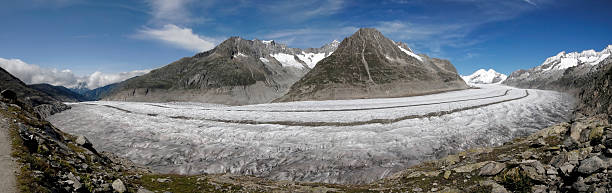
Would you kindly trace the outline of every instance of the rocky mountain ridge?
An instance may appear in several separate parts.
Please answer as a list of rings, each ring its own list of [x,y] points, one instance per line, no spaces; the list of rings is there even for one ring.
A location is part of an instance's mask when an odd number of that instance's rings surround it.
[[[72,90],[62,86],[55,86],[48,84],[33,84],[27,86],[29,87],[45,93],[57,100],[63,102],[75,102],[90,101],[91,99],[82,95],[72,91]]]
[[[600,52],[592,50],[587,50],[580,52],[575,52],[567,53],[563,51],[552,57],[547,58],[542,64],[533,68],[526,70],[519,70],[512,73],[503,84],[524,88],[552,89],[554,90],[567,89],[565,85],[571,85],[573,81],[582,78],[588,78],[587,75],[591,73],[596,72],[598,67],[601,62],[610,57],[612,53],[612,45],[609,45]]]
[[[49,95],[43,92],[30,88],[26,84],[2,68],[0,68],[0,91],[8,90],[14,93],[15,102],[22,103],[28,107],[33,111],[36,111],[38,115],[43,118],[55,113],[71,108]]]
[[[192,57],[184,58],[161,68],[154,70],[147,74],[129,79],[117,85],[103,100],[148,101],[153,102],[184,101],[218,103],[236,105],[262,103],[269,102],[283,95],[291,85],[305,74],[321,59],[332,53],[338,44],[334,42],[318,48],[306,49],[290,48],[283,44],[279,44],[273,41],[247,40],[237,37],[231,37],[211,50],[197,54]]]
[[[467,88],[465,82],[460,78],[452,64],[448,61],[415,54],[404,44],[394,42],[375,29],[371,28],[362,28],[351,36],[344,39],[334,53],[322,60],[307,74],[292,86],[289,92],[284,96],[275,101],[321,100],[390,97],[399,97]]]

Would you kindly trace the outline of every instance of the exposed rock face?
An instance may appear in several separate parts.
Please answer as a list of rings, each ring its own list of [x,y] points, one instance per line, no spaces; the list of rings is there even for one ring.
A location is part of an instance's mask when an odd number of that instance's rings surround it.
[[[89,101],[90,99],[80,94],[76,93],[65,87],[61,86],[55,86],[48,84],[34,84],[32,85],[28,85],[28,87],[32,88],[47,94],[53,98],[59,101],[66,102],[76,102]]]
[[[608,58],[599,64],[597,68],[598,70],[590,75],[593,78],[586,78],[578,80],[578,84],[581,89],[578,93],[578,96],[582,102],[579,104],[578,108],[580,112],[588,115],[599,114],[607,114],[610,122],[612,122],[612,116],[610,116],[612,113],[612,58]]]
[[[520,70],[513,72],[503,84],[524,88],[553,89],[553,90],[570,91],[580,87],[575,81],[583,78],[590,79],[591,74],[598,71],[598,69],[601,63],[612,55],[612,45],[610,45],[599,52],[592,50],[587,50],[580,53],[576,52],[568,53],[562,52],[554,56],[547,59],[541,65],[528,70]]]
[[[276,43],[272,41],[247,40],[237,37],[232,37],[211,50],[197,54],[192,57],[184,58],[159,69],[154,70],[147,74],[127,80],[119,84],[105,100],[150,101],[156,102],[179,101],[190,101],[227,104],[236,105],[262,103],[268,102],[283,95],[291,85],[306,73],[320,60],[333,52],[336,44],[332,43],[320,48],[303,50],[295,48],[289,48],[285,45]]]
[[[403,44],[398,44],[383,36],[378,30],[364,27],[351,36],[344,39],[335,52],[321,61],[307,74],[292,86],[289,92],[277,101],[319,100],[389,97],[399,97],[467,88],[466,84],[458,75],[454,66],[447,61],[428,57],[424,55],[417,55],[412,52]]]

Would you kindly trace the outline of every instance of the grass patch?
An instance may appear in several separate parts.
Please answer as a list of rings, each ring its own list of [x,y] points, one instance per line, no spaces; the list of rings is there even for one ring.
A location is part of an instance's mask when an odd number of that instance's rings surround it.
[[[202,175],[198,176],[178,175],[170,174],[153,174],[149,175],[145,175],[138,181],[134,183],[136,183],[151,191],[157,191],[164,192],[162,191],[179,192],[191,193],[206,192],[225,192],[229,191],[234,192],[240,192],[244,187],[235,185],[227,184],[211,184],[206,177]],[[168,179],[168,182],[162,182],[156,181],[159,179]]]
[[[529,177],[519,168],[517,167],[513,167],[515,168],[510,169],[505,173],[499,176],[501,178],[500,180],[502,185],[507,189],[513,192],[524,192],[526,193],[531,191],[531,187],[533,183]]]

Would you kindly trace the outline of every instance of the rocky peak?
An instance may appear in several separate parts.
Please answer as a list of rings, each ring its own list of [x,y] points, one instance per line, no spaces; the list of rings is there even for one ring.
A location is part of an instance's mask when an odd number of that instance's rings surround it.
[[[417,58],[415,57],[404,57],[407,53],[401,50],[401,48],[393,41],[385,37],[382,33],[377,30],[373,28],[361,28],[351,36],[346,38],[338,47],[335,53],[338,53],[338,57],[348,57],[353,55],[356,53],[364,53],[373,54],[379,56],[379,58],[386,58],[391,59],[390,61],[394,62],[398,62],[401,60],[394,60],[398,58],[403,58],[409,60]]]
[[[331,55],[322,60],[306,75],[292,86],[289,93],[276,101],[341,99],[362,98],[391,97],[404,96],[442,90],[461,89],[467,87],[457,74],[455,69],[449,62],[435,59],[423,58],[400,46],[393,41],[387,38],[380,32],[373,28],[362,28],[349,37],[345,38]],[[417,82],[425,82],[432,87],[416,87]],[[335,91],[342,89],[342,93]]]

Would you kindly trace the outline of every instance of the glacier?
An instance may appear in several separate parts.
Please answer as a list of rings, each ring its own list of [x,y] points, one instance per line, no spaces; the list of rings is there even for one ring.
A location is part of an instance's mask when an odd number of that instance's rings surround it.
[[[397,98],[315,101],[307,101],[237,106],[200,103],[159,103],[104,101],[70,103],[71,109],[48,117],[49,121],[66,132],[88,137],[97,149],[111,152],[162,173],[192,174],[213,173],[228,173],[259,176],[271,179],[334,183],[368,183],[385,177],[426,160],[435,159],[474,147],[499,145],[519,136],[525,136],[547,126],[569,119],[575,100],[569,95],[553,91],[514,88],[502,85],[477,85],[479,89],[471,89],[421,96]]]

